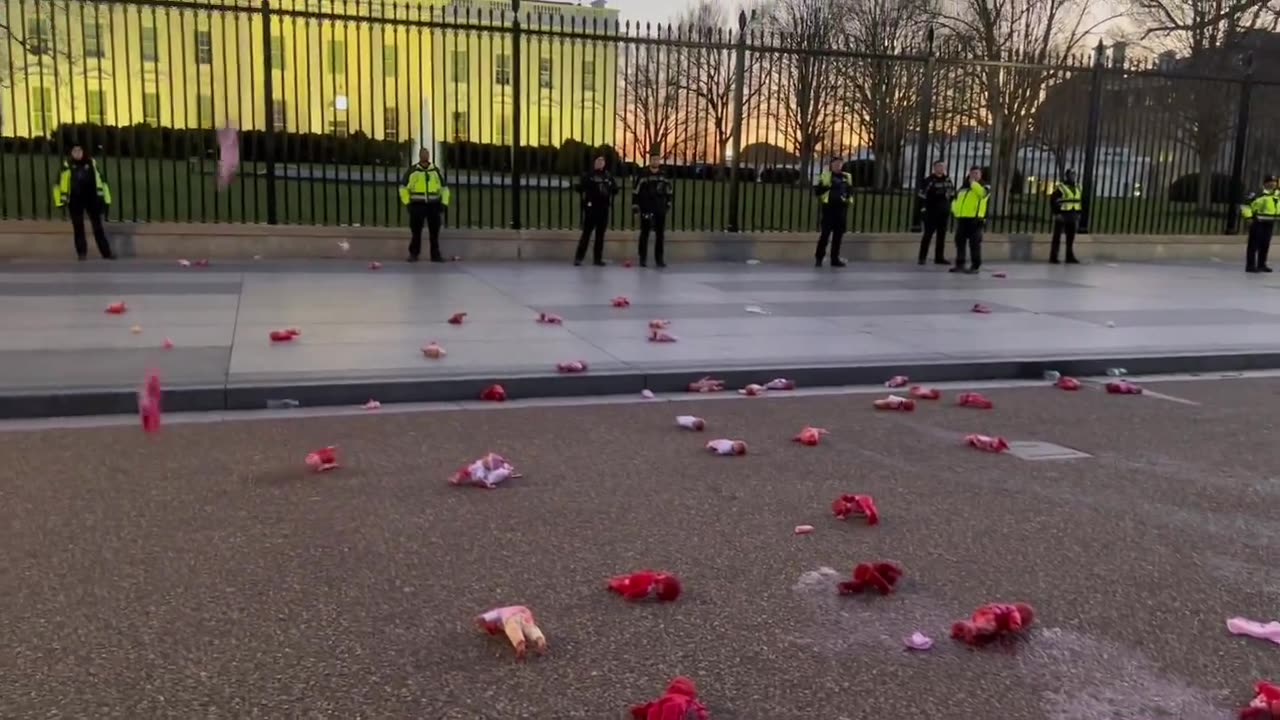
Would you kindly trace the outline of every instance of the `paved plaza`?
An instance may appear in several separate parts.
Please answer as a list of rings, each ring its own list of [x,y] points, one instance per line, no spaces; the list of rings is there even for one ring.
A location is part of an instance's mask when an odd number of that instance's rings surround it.
[[[6,717],[183,718],[621,719],[628,704],[652,698],[678,673],[695,679],[714,720],[784,720],[957,717],[978,720],[1226,720],[1250,698],[1253,681],[1277,675],[1280,646],[1228,635],[1226,617],[1276,618],[1280,446],[1269,438],[1280,379],[1149,382],[1146,396],[1110,396],[1091,382],[1078,394],[1035,386],[953,384],[913,413],[874,412],[869,403],[885,389],[761,398],[699,397],[552,407],[539,400],[475,410],[269,413],[172,417],[158,435],[146,436],[126,417],[25,431],[0,422],[0,541],[7,558],[0,573],[0,713]],[[948,625],[988,601],[1025,601],[1037,607],[1037,622],[1022,641],[971,651],[946,637]],[[474,614],[510,602],[530,605],[550,640],[550,655],[517,664],[507,646],[470,625]],[[677,573],[686,591],[675,604],[629,604],[604,590],[606,577],[649,566]],[[854,562],[896,560],[906,572],[897,592],[887,597],[839,597],[822,566],[847,574]],[[1079,459],[1034,461],[970,450],[960,440],[968,431],[1055,443],[1086,454]],[[508,455],[525,475],[493,491],[449,486],[444,479],[458,466],[491,449]],[[830,517],[830,500],[841,493],[871,493],[883,517],[878,527]],[[344,467],[318,476],[305,472],[302,455],[325,444],[339,444]],[[714,436],[744,439],[751,449],[746,457],[711,457],[701,446]],[[977,389],[996,404],[987,411],[956,407],[954,393]],[[804,424],[831,430],[821,445],[803,448],[790,438]],[[929,653],[905,652],[901,639],[918,630],[936,639]],[[703,282],[674,275],[646,281],[690,294]],[[706,418],[706,433],[680,431],[672,419],[682,412]],[[802,523],[816,526],[812,536],[791,534]]]
[[[172,262],[11,263],[0,265],[0,368],[0,393],[74,392],[135,387],[147,367],[159,368],[168,388],[405,380],[419,382],[553,375],[556,362],[582,359],[595,375],[626,373],[929,363],[955,365],[992,360],[1217,353],[1256,353],[1280,350],[1280,278],[1244,275],[1235,265],[993,266],[979,276],[954,275],[932,266],[858,265],[839,272],[797,266],[728,264],[671,267],[665,271],[535,264],[389,264],[376,272],[355,261],[216,262],[209,268],[182,268]],[[676,344],[647,343],[646,322],[654,318],[670,319]],[[298,326],[303,336],[288,345],[268,342],[269,331]],[[442,361],[425,360],[419,348],[434,339],[449,353]],[[534,323],[538,311],[562,315],[563,327]],[[126,315],[105,315],[106,305],[126,301]],[[455,312],[467,312],[466,324],[452,327],[444,321]],[[619,294],[630,298],[631,308],[612,308],[608,301]],[[970,312],[976,302],[989,306],[991,315]],[[173,341],[173,350],[160,350],[165,337]]]

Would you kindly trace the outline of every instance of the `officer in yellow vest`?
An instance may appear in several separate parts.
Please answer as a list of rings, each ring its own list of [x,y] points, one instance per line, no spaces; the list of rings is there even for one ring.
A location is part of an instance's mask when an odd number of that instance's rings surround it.
[[[952,213],[956,220],[955,244],[956,248],[956,264],[948,271],[955,273],[964,272],[968,274],[977,274],[982,264],[981,247],[990,192],[990,188],[982,183],[982,168],[973,165],[969,171],[968,175],[961,183],[956,195],[951,204]],[[970,258],[971,265],[966,269],[966,255]]]
[[[834,268],[845,267],[846,263],[840,257],[842,239],[847,227],[847,213],[852,200],[852,179],[850,174],[842,171],[844,161],[838,157],[833,157],[830,162],[829,169],[821,173],[813,190],[818,197],[821,214],[820,218],[821,228],[815,254],[817,268],[821,267],[827,252],[828,241],[830,238],[830,265]]]
[[[1242,218],[1250,221],[1248,233],[1246,264],[1246,273],[1269,273],[1273,270],[1266,264],[1275,221],[1280,217],[1280,193],[1277,189],[1277,178],[1273,175],[1269,175],[1264,178],[1262,191],[1251,195],[1241,207]]]
[[[114,260],[115,256],[108,241],[103,223],[103,218],[112,201],[110,188],[92,159],[82,146],[76,145],[71,148],[68,158],[63,165],[58,184],[53,188],[53,202],[55,207],[67,207],[73,227],[74,244],[78,259],[82,261],[87,258],[87,244],[84,224],[85,214],[89,217],[98,251],[103,259]]]
[[[1062,181],[1056,184],[1050,198],[1052,213],[1054,221],[1049,263],[1058,264],[1061,238],[1065,233],[1066,243],[1066,264],[1075,264],[1079,262],[1074,253],[1074,243],[1078,228],[1082,205],[1082,192],[1076,181],[1074,170],[1069,169],[1064,172]]]
[[[407,261],[417,263],[421,249],[421,237],[424,222],[428,228],[430,257],[431,262],[443,262],[439,244],[439,234],[443,216],[450,202],[450,190],[447,186],[443,172],[431,162],[431,152],[424,147],[419,153],[419,162],[408,169],[403,178],[399,193],[401,202],[409,209],[411,239]]]

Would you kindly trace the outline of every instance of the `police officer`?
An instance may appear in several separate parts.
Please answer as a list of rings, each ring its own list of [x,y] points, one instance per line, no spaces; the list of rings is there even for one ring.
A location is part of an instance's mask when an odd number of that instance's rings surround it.
[[[103,223],[103,218],[112,201],[110,188],[92,159],[82,146],[74,145],[64,163],[58,183],[53,189],[54,207],[67,207],[72,224],[74,245],[79,261],[87,258],[87,243],[84,225],[85,214],[89,217],[98,251],[103,259],[114,260],[115,256],[108,240]]]
[[[947,175],[946,162],[938,161],[933,164],[932,173],[921,179],[918,185],[917,195],[923,222],[923,234],[921,238],[918,259],[918,265],[924,265],[927,260],[931,237],[934,239],[934,263],[938,265],[947,265],[944,248],[950,216],[950,204],[956,193],[954,184]]]
[[[673,198],[672,185],[663,175],[660,164],[660,157],[652,155],[647,169],[643,170],[633,193],[633,210],[640,214],[639,263],[642,268],[647,266],[649,234],[652,230],[655,239],[654,256],[656,267],[665,268],[664,252],[665,218],[672,205]]]
[[[604,266],[603,255],[604,236],[608,222],[611,203],[613,198],[619,191],[617,183],[606,168],[607,162],[604,156],[595,157],[592,171],[583,175],[576,188],[581,195],[582,207],[582,233],[576,250],[574,264],[578,267],[583,261],[592,235],[594,234],[593,255],[593,263],[597,266]]]
[[[424,221],[428,228],[430,257],[431,262],[443,262],[439,244],[439,234],[443,216],[450,202],[450,193],[443,172],[431,162],[431,152],[424,147],[419,153],[419,162],[409,168],[403,178],[399,193],[402,204],[407,206],[410,219],[411,238],[407,261],[417,263],[421,249],[421,238]]]
[[[1078,228],[1082,205],[1082,195],[1080,187],[1077,185],[1074,170],[1069,169],[1064,172],[1062,181],[1056,184],[1050,198],[1051,208],[1054,221],[1049,263],[1058,264],[1061,237],[1065,234],[1066,242],[1066,255],[1065,260],[1067,264],[1079,264],[1074,254],[1074,243]]]
[[[1280,217],[1280,193],[1277,189],[1277,178],[1273,175],[1269,175],[1264,178],[1262,191],[1251,195],[1241,207],[1242,218],[1250,221],[1248,235],[1246,261],[1246,273],[1269,273],[1273,270],[1266,264],[1275,221]]]
[[[821,216],[821,229],[815,252],[816,266],[821,267],[826,254],[829,237],[831,246],[830,265],[834,268],[845,267],[846,263],[840,257],[842,239],[847,227],[847,218],[848,208],[852,200],[852,179],[850,174],[842,171],[843,159],[834,156],[829,163],[829,169],[822,172],[813,190],[818,197]]]
[[[974,274],[978,273],[981,266],[981,247],[990,188],[982,183],[982,169],[977,166],[972,166],[951,204],[952,213],[956,220],[955,240],[956,264],[948,272]],[[966,270],[966,254],[970,258],[971,264]]]

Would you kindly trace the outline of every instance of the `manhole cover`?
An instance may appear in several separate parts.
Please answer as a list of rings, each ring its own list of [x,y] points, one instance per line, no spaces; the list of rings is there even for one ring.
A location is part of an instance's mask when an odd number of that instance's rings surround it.
[[[1092,457],[1089,454],[1059,445],[1040,441],[1010,441],[1008,452],[1018,458],[1030,461],[1078,459]]]

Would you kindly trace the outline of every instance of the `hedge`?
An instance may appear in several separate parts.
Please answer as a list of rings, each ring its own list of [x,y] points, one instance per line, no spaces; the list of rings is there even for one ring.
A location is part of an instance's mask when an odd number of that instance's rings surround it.
[[[1200,173],[1191,173],[1178,178],[1169,186],[1168,197],[1170,202],[1197,202],[1200,183]],[[1230,203],[1233,199],[1233,184],[1229,175],[1214,172],[1211,176],[1210,199],[1211,203]]]

